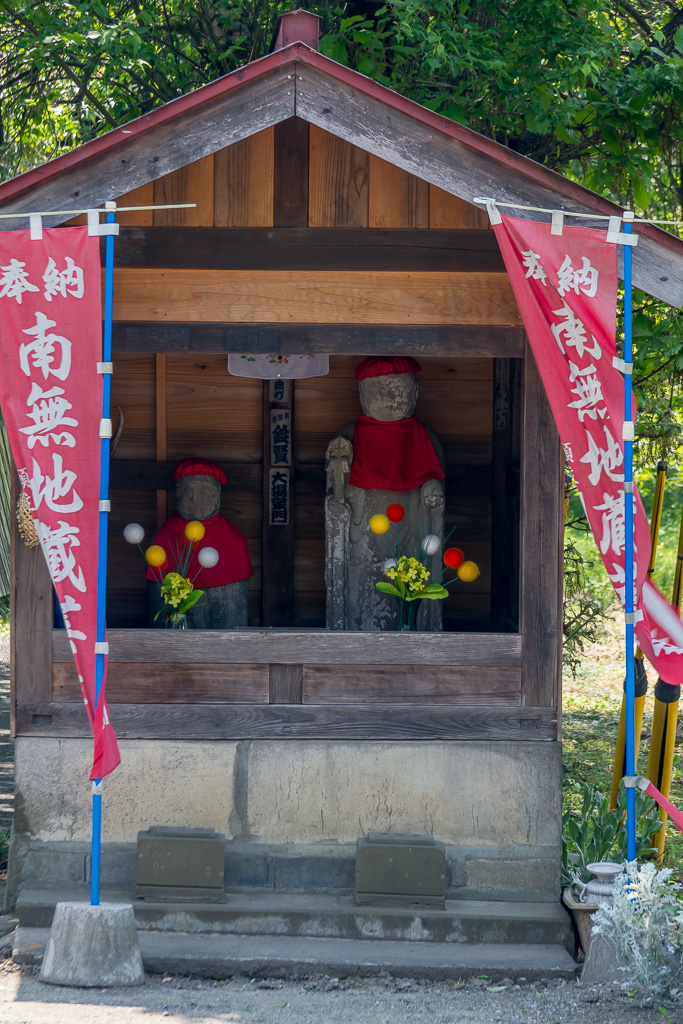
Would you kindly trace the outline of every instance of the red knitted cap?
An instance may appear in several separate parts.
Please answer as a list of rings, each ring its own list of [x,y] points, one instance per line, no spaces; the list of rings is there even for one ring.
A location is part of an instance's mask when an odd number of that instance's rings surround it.
[[[418,361],[411,357],[398,357],[369,357],[363,360],[356,369],[355,376],[360,381],[368,378],[389,375],[420,372],[422,368]]]
[[[187,458],[178,463],[174,472],[174,480],[184,477],[200,475],[209,476],[218,480],[221,485],[226,485],[227,479],[219,463],[211,460],[205,460],[197,458]]]

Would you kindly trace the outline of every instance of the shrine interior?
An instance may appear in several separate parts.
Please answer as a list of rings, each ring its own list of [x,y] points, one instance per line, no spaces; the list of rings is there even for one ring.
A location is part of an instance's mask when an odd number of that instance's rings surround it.
[[[174,511],[173,466],[184,457],[197,456],[219,461],[228,477],[222,495],[222,512],[246,537],[255,572],[249,582],[249,628],[277,627],[312,630],[325,628],[324,532],[325,450],[341,426],[354,420],[361,410],[354,371],[363,355],[331,355],[329,375],[289,382],[293,428],[293,444],[288,527],[264,526],[264,454],[268,461],[268,382],[228,374],[226,354],[169,353],[163,356],[161,383],[158,354],[118,353],[113,378],[112,410],[115,427],[122,413],[123,425],[112,463],[108,611],[109,627],[142,628],[146,626],[145,562],[140,551],[123,540],[126,523],[139,522],[145,529],[144,549],[151,541],[158,526]],[[458,582],[444,605],[444,631],[518,632],[519,544],[520,359],[421,357],[417,417],[435,431],[443,446],[446,468],[446,530],[455,529],[449,540],[480,566],[481,574],[472,584]],[[293,601],[281,599],[292,587],[282,576],[293,573]]]

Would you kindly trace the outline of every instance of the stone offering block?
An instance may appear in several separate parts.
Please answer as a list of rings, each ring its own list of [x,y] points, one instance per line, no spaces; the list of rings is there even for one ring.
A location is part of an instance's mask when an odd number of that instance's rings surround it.
[[[151,827],[145,831],[139,831],[137,839],[137,860],[136,897],[154,901],[184,901],[223,902],[225,898],[224,889],[225,836],[215,832],[214,828],[195,828]]]
[[[427,835],[371,832],[367,836],[357,839],[355,897],[358,904],[373,904],[387,906],[400,906],[411,905],[445,908],[446,857],[444,844]]]

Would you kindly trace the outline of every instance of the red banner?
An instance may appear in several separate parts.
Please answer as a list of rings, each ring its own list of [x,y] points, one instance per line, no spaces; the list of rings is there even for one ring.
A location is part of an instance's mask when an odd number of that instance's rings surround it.
[[[102,414],[102,378],[96,367],[101,358],[101,275],[98,236],[89,237],[85,227],[45,229],[40,239],[32,240],[27,230],[0,233],[0,402],[12,452],[29,503],[60,605],[94,735],[94,763],[90,778],[100,778],[114,771],[120,760],[116,739],[108,717],[103,685],[96,711],[95,700],[100,454],[99,426]]]
[[[551,225],[503,216],[495,232],[569,465],[608,574],[623,606],[625,589],[624,451],[623,447],[624,383],[617,367],[616,337],[617,269],[616,245],[606,241],[606,230],[564,226],[561,234],[551,234]],[[646,578],[651,544],[647,518],[639,495],[634,486],[634,604],[639,619],[634,630],[641,648],[665,681],[680,686],[683,682],[683,625],[673,609]]]

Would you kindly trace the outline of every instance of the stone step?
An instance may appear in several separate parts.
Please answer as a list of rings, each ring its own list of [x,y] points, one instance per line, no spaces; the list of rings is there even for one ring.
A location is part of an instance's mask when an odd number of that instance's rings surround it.
[[[152,973],[167,973],[221,979],[239,975],[250,977],[296,977],[325,975],[335,977],[372,977],[384,972],[396,977],[443,980],[457,980],[483,974],[492,981],[522,976],[529,981],[554,978],[572,979],[579,969],[563,946],[544,944],[474,944],[407,942],[275,936],[244,936],[179,932],[138,931],[145,971]],[[40,964],[49,935],[48,928],[29,928],[22,925],[15,933],[12,957],[16,963],[34,966]]]
[[[133,903],[138,930],[202,934],[207,933],[262,936],[316,937],[333,939],[391,941],[455,944],[476,943],[503,944],[559,944],[573,952],[574,940],[569,916],[560,903],[525,903],[501,901],[447,901],[445,910],[416,907],[387,907],[357,906],[352,896],[342,895],[231,892],[224,903],[155,902],[135,899],[133,889],[102,889],[102,900],[110,902],[126,901]],[[56,889],[22,889],[15,909],[23,927],[45,928],[50,926],[56,902],[67,900],[90,900],[86,886],[60,887]]]

